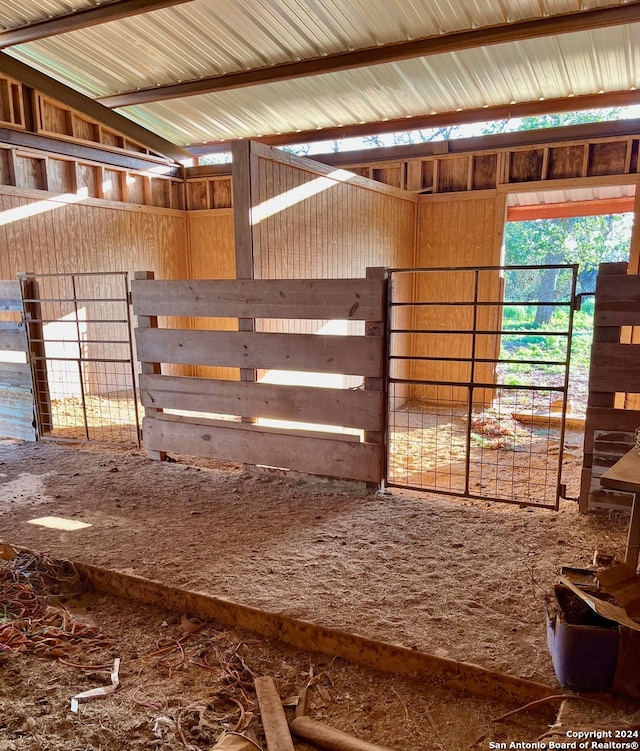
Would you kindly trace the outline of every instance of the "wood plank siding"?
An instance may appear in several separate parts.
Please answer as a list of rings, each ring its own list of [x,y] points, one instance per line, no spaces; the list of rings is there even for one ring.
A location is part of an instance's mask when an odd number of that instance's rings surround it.
[[[20,283],[18,281],[6,280],[0,282],[0,436],[28,440],[35,440],[34,413],[34,400],[31,370],[28,357],[28,348]]]

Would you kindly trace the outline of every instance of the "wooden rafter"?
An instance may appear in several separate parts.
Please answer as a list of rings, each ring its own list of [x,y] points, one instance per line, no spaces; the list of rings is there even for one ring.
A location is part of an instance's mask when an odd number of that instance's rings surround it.
[[[30,42],[40,39],[57,35],[159,9],[191,1],[192,0],[117,0],[104,4],[6,31],[0,33],[0,49]]]
[[[71,88],[0,51],[0,72],[32,88],[46,93],[50,97],[95,120],[154,151],[178,161],[192,157],[192,154],[121,115],[101,105]]]
[[[196,80],[137,90],[100,98],[101,104],[113,108],[135,105],[294,79],[414,58],[423,57],[498,44],[521,41],[540,37],[586,31],[599,28],[640,22],[640,0],[634,0],[627,4],[476,29],[456,32],[309,59],[203,78]]]
[[[640,90],[607,92],[603,94],[587,95],[495,106],[389,120],[362,124],[294,132],[261,137],[253,139],[271,146],[278,146],[329,140],[338,140],[351,137],[361,137],[396,132],[444,127],[498,120],[508,120],[513,118],[593,109],[622,107],[640,104]],[[231,141],[219,141],[203,144],[195,144],[185,147],[195,155],[229,152]]]

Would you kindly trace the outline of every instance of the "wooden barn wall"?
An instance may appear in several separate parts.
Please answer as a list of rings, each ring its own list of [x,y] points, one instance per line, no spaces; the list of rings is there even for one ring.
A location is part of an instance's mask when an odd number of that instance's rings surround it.
[[[415,244],[416,197],[402,191],[361,178],[350,181],[344,170],[334,176],[324,165],[315,165],[309,160],[284,157],[272,150],[264,150],[257,160],[258,204],[258,219],[253,228],[255,277],[260,279],[355,278],[363,276],[368,267],[387,267],[413,265]],[[355,335],[364,333],[362,321],[256,321],[259,330],[295,333],[325,333]],[[352,376],[343,376],[339,385],[343,388],[356,388],[361,382]],[[259,377],[278,378],[277,373],[270,376],[260,372]]]
[[[367,267],[384,266],[404,266],[413,264],[416,203],[408,196],[394,195],[306,170],[292,164],[261,158],[258,165],[259,185],[259,203],[274,201],[275,211],[260,221],[258,229],[259,242],[255,262],[255,278],[350,278],[364,275]],[[283,208],[277,209],[277,198],[288,197]],[[300,192],[300,199],[296,199],[296,191]]]
[[[496,191],[484,191],[480,194],[422,197],[418,207],[416,268],[435,268],[500,265],[505,212],[505,198]],[[435,274],[415,273],[413,291],[414,301],[473,301],[474,281],[472,273],[439,272]],[[443,307],[414,309],[413,328],[472,331],[472,306]],[[412,350],[416,356],[470,357],[472,336],[414,334]],[[413,362],[411,379],[444,382],[467,382],[471,372],[469,363],[437,361]],[[467,400],[467,389],[439,387],[419,387],[413,396],[427,400]],[[479,299],[488,301],[501,300],[502,281],[498,272],[486,273],[480,276]],[[479,308],[477,328],[485,330],[500,329],[501,306]],[[476,354],[477,358],[494,357],[499,347],[498,335],[478,337]],[[489,383],[494,381],[494,364],[478,363],[474,381]],[[491,400],[491,391],[478,389],[474,401],[481,403]]]
[[[187,225],[190,254],[190,279],[235,279],[234,217],[232,208],[217,209],[193,211],[187,212]],[[197,330],[237,330],[237,318],[213,318],[197,317],[192,319],[192,327]],[[202,378],[239,379],[238,368],[206,366],[194,366],[194,374]]]
[[[142,268],[152,270],[161,278],[184,278],[188,273],[188,262],[184,212],[143,207],[128,208],[101,201],[66,203],[49,194],[25,194],[0,186],[0,244],[5,250],[0,256],[0,277],[8,279],[23,271],[38,273],[63,273],[85,271],[131,271]]]
[[[186,216],[183,211],[136,206],[132,207],[96,199],[68,203],[45,191],[26,191],[5,186],[0,189],[0,278],[10,279],[20,272],[44,274],[121,271],[132,272],[137,269],[153,270],[159,278],[186,278],[189,274]],[[87,357],[109,357],[110,348],[117,349],[120,345],[106,343],[112,339],[120,339],[121,330],[95,323],[87,325],[87,340],[104,344],[93,344],[94,352],[85,351]],[[86,298],[111,297],[112,281],[102,279],[82,278],[79,295]],[[129,376],[123,372],[121,379],[114,366],[113,373],[100,375],[91,371],[92,367],[106,367],[88,364],[86,375],[89,383],[103,381],[105,385],[97,390],[117,388],[120,381],[129,383]],[[75,315],[73,302],[49,303],[45,316],[54,320],[68,320]],[[117,303],[99,305],[87,303],[88,318],[114,319],[122,316],[116,314]],[[42,297],[69,297],[68,291],[57,295],[56,290],[69,289],[64,281],[41,279],[40,286]],[[92,305],[101,311],[96,315],[89,314]],[[61,338],[60,331],[52,338]]]

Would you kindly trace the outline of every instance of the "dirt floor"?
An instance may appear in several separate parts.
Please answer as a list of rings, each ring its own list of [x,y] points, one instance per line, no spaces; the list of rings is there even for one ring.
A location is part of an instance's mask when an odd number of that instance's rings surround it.
[[[574,503],[563,502],[559,512],[398,492],[381,495],[351,486],[274,473],[249,473],[234,465],[148,461],[142,452],[92,447],[71,448],[49,443],[32,444],[0,440],[0,540],[54,555],[131,573],[439,655],[474,662],[491,669],[557,686],[546,644],[543,602],[563,565],[588,567],[596,549],[623,554],[627,520],[602,516],[579,516]],[[100,597],[97,602],[78,604],[116,644],[78,660],[83,664],[106,664],[117,655],[123,657],[122,689],[112,697],[81,706],[78,715],[68,714],[68,700],[75,693],[108,680],[108,671],[85,671],[24,654],[2,655],[0,666],[0,751],[12,749],[210,748],[218,731],[235,727],[239,710],[229,696],[241,701],[247,713],[256,708],[238,692],[254,673],[276,674],[282,693],[295,693],[318,673],[327,694],[318,693],[313,714],[371,741],[388,744],[399,751],[441,749],[489,748],[489,739],[533,740],[543,733],[557,710],[515,726],[488,723],[503,709],[468,698],[462,704],[438,687],[374,674],[337,661],[278,648],[246,635],[210,633],[201,645],[195,636],[163,657],[135,660],[181,639],[180,614],[163,614]],[[210,647],[213,666],[230,661],[239,643],[249,672],[234,670],[241,681],[220,687],[198,663]],[[32,522],[45,516],[67,520],[64,530]]]

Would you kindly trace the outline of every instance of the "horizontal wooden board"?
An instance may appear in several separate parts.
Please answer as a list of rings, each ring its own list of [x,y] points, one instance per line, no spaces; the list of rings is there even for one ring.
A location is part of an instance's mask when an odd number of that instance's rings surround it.
[[[640,382],[640,345],[608,343],[597,343],[592,346],[591,365],[589,379],[589,391],[613,393],[618,392],[628,392],[635,393]]]
[[[138,361],[145,362],[224,366],[261,369],[276,369],[369,376],[383,376],[382,337],[373,337],[265,333],[261,332],[198,331],[174,329],[135,329]]]
[[[597,280],[594,325],[599,326],[640,325],[640,275],[614,274],[616,275],[600,275]]]
[[[340,279],[284,280],[136,280],[131,282],[133,310],[136,315],[148,315],[260,318],[282,318],[332,320],[382,320],[384,314],[383,299],[384,279]]]
[[[31,390],[0,385],[0,436],[26,440],[35,440],[34,415],[34,402]]]
[[[147,450],[177,453],[229,461],[270,466],[338,478],[372,482],[380,482],[381,448],[379,444],[363,443],[338,440],[331,438],[314,438],[273,430],[267,430],[243,423],[229,423],[227,427],[199,424],[194,421],[175,421],[166,419],[146,417],[143,422],[143,445]]]
[[[0,362],[0,387],[13,387],[24,388],[30,390],[32,385],[32,380],[30,367],[28,363],[10,363]]]
[[[23,308],[22,303],[20,284],[18,281],[6,280],[0,280],[0,311],[5,311],[22,312]]]
[[[24,352],[27,348],[27,344],[25,327],[21,324],[9,322],[0,322],[0,351],[7,351]]]
[[[145,407],[205,412],[246,417],[258,417],[357,428],[365,430],[383,430],[383,396],[381,392],[306,387],[188,377],[141,374],[140,379],[140,398]]]

